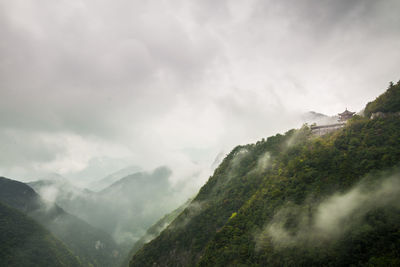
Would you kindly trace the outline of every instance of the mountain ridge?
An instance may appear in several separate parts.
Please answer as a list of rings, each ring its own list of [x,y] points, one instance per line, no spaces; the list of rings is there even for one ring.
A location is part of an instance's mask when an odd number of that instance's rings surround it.
[[[290,130],[283,135],[279,134],[253,144],[235,147],[227,156],[199,192],[192,202],[158,237],[142,247],[131,259],[130,266],[270,266],[294,265],[309,266],[377,265],[387,264],[394,266],[400,263],[399,256],[395,254],[400,248],[400,238],[395,233],[400,231],[400,221],[396,197],[390,207],[358,204],[346,214],[334,219],[338,228],[343,228],[351,217],[355,220],[346,235],[333,236],[327,222],[319,226],[321,209],[355,196],[364,200],[363,190],[377,196],[380,189],[373,184],[384,185],[388,174],[398,195],[400,147],[400,118],[393,117],[371,119],[355,115],[344,128],[320,137],[312,135],[309,127],[305,126],[298,130]],[[392,103],[400,103],[400,82],[385,93]],[[314,240],[301,234],[303,229],[314,229],[326,229]],[[397,104],[385,108],[385,101],[381,101],[373,111],[380,111],[379,106],[387,112],[397,112]],[[276,241],[276,236],[288,242],[283,244]],[[380,194],[378,200],[389,196]],[[359,183],[366,183],[366,187],[360,187]]]
[[[38,192],[44,195],[48,194],[51,200],[67,211],[76,215],[92,225],[108,233],[123,247],[129,250],[132,245],[145,234],[147,228],[148,228],[164,215],[170,212],[181,204],[180,196],[177,197],[177,190],[173,187],[169,181],[172,171],[167,166],[161,166],[150,172],[139,172],[128,175],[121,178],[99,192],[84,190],[65,184],[52,181],[37,181],[29,184]]]
[[[22,212],[30,217],[47,229],[55,236],[67,245],[70,250],[81,259],[82,263],[86,265],[103,266],[116,266],[123,256],[119,251],[120,249],[108,234],[94,227],[77,217],[68,213],[56,204],[43,200],[31,187],[21,182],[2,177],[0,177],[0,201]],[[100,247],[96,246],[100,243]]]

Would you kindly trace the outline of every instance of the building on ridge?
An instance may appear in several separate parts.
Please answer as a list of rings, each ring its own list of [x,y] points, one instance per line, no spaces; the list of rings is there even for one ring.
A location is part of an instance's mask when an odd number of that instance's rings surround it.
[[[348,111],[346,107],[346,110],[343,112],[338,114],[339,116],[339,117],[338,121],[341,122],[345,122],[352,117],[355,113],[355,112]]]
[[[311,128],[311,132],[315,135],[321,136],[328,133],[335,131],[345,126],[347,120],[351,118],[356,113],[354,112],[348,111],[346,107],[346,109],[344,112],[338,114],[339,116],[338,123],[325,125],[312,125]]]

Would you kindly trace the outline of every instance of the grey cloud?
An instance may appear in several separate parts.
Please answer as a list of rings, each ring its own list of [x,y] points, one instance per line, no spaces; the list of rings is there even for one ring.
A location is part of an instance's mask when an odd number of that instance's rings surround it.
[[[109,6],[104,3],[85,2],[82,6],[77,8],[72,3],[63,2],[56,5],[50,1],[44,1],[41,6],[28,4],[26,18],[15,18],[23,8],[17,4],[11,4],[18,12],[5,12],[2,23],[4,46],[0,53],[2,58],[7,64],[1,74],[3,95],[1,103],[4,125],[23,127],[28,126],[62,131],[68,129],[78,132],[100,135],[118,127],[112,122],[121,110],[126,111],[137,120],[142,116],[155,116],[166,111],[174,101],[174,91],[189,87],[185,85],[186,80],[201,80],[201,74],[214,50],[212,42],[204,41],[197,42],[191,41],[181,25],[171,15],[164,11],[154,3],[140,8],[149,15],[137,13],[135,6],[124,7],[121,3]],[[153,6],[158,8],[153,15]],[[7,10],[7,4],[3,10]]]
[[[271,16],[278,16],[289,22],[290,26],[305,33],[306,31],[329,36],[331,32],[338,29],[345,33],[356,28],[362,31],[373,31],[378,34],[384,32],[391,31],[398,32],[397,26],[400,20],[393,9],[398,8],[398,3],[394,0],[379,1],[369,0],[353,0],[349,1],[343,0],[336,1],[326,0],[322,1],[312,0],[302,0],[300,1],[289,0],[280,2],[266,1],[259,1],[255,10],[256,17],[263,18],[267,18]]]
[[[63,147],[54,145],[49,145],[42,137],[35,135],[25,135],[18,132],[10,131],[4,131],[0,133],[0,149],[3,153],[0,153],[0,161],[3,166],[18,167],[26,165],[30,165],[39,162],[45,162],[50,161],[55,159],[58,154],[64,152]]]
[[[111,162],[121,158],[149,169],[161,164],[190,165],[193,160],[192,155],[184,151],[207,150],[202,158],[209,158],[208,165],[220,150],[229,150],[238,143],[247,143],[289,128],[299,126],[298,111],[313,110],[333,114],[346,107],[357,110],[383,91],[388,81],[398,79],[400,37],[399,32],[398,1],[318,1],[314,0],[294,1],[173,1],[74,1],[43,1],[34,4],[16,0],[0,2],[0,135],[12,130],[18,136],[24,135],[27,150],[37,144],[37,137],[77,136],[90,147],[87,158],[109,158]],[[55,148],[44,145],[48,162],[56,160],[61,165],[68,153],[76,155],[82,154],[80,140],[67,147],[61,140]],[[19,162],[24,149],[8,143],[6,154],[10,155],[3,165]],[[110,144],[117,145],[124,154],[106,155]],[[79,166],[89,166],[86,156]]]

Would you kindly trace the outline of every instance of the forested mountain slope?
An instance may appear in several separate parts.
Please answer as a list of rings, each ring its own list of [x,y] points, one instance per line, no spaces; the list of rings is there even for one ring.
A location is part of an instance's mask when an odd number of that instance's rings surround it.
[[[24,266],[52,266],[56,267],[61,266],[82,266],[79,261],[64,245],[41,226],[32,219],[20,212],[1,203],[0,204],[0,266],[13,266],[17,267]]]
[[[345,127],[333,133],[319,137],[313,136],[307,126],[268,138],[254,144],[236,147],[224,160],[185,211],[158,237],[138,251],[130,262],[130,266],[323,266],[350,266],[381,265],[398,266],[400,262],[400,172],[398,168],[400,161],[400,116],[390,116],[373,119],[355,116]],[[400,99],[392,96],[399,95],[400,83],[391,86],[387,92],[391,97],[382,96],[367,105],[367,112],[397,112]]]
[[[158,236],[183,210],[190,204],[191,200],[190,198],[189,200],[179,207],[171,212],[167,214],[158,221],[147,230],[145,235],[144,235],[136,242],[135,243],[133,247],[130,251],[128,256],[124,261],[122,265],[123,267],[128,266],[129,266],[129,262],[135,253],[147,243]]]
[[[79,257],[83,265],[92,266],[118,266],[123,257],[118,246],[111,237],[106,233],[93,227],[77,217],[66,212],[61,208],[54,204],[43,201],[39,195],[34,190],[24,183],[1,177],[0,178],[0,201],[24,213],[42,225],[59,239],[67,245],[74,255]]]
[[[373,101],[368,103],[366,106],[365,110],[365,114],[368,118],[371,114],[376,112],[391,113],[399,112],[400,110],[400,81],[396,84],[395,84],[391,82],[389,87],[386,92],[378,97]]]

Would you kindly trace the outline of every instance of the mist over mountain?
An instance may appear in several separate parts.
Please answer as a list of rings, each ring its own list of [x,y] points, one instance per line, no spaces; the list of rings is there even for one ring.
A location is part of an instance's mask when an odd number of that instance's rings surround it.
[[[302,118],[303,123],[311,124],[324,125],[337,123],[339,117],[337,115],[331,116],[330,116],[320,113],[314,111],[310,111],[301,115],[301,120]]]
[[[0,252],[0,265],[39,266],[78,265],[91,267],[124,265],[149,266],[399,266],[398,207],[399,116],[400,25],[400,0],[251,0],[247,1],[123,0],[36,1],[0,0],[0,178],[0,201],[0,210],[6,217],[0,219],[4,252]],[[21,231],[10,222],[18,221]],[[34,241],[26,238],[31,231]]]
[[[139,172],[123,177],[99,192],[95,192],[78,188],[64,181],[38,181],[29,183],[34,189],[47,199],[56,203],[69,212],[76,215],[92,225],[109,233],[118,243],[126,243],[131,245],[142,236],[151,225],[164,215],[184,203],[191,196],[181,187],[185,185],[172,185],[169,180],[172,172],[168,167],[160,167],[151,172]],[[115,177],[120,175],[112,175],[109,177]]]
[[[110,235],[90,225],[81,219],[66,212],[55,203],[43,200],[34,190],[24,183],[0,177],[0,202],[16,209],[30,217],[49,231],[57,238],[63,242],[73,254],[79,257],[81,263],[86,266],[91,264],[95,266],[118,266],[123,257],[125,252],[118,246]]]
[[[2,2],[0,26],[3,41],[0,51],[1,64],[0,119],[1,175],[29,182],[42,173],[56,172],[78,184],[86,185],[97,179],[131,164],[150,170],[165,164],[177,173],[209,166],[217,153],[230,150],[235,145],[251,142],[301,125],[301,120],[294,117],[310,110],[332,115],[342,111],[347,107],[351,110],[358,111],[373,97],[383,92],[382,85],[397,78],[400,61],[398,46],[400,38],[397,0],[374,1],[368,0],[306,1],[220,1],[217,5],[208,0],[196,2],[151,0],[144,2],[116,0],[111,2],[85,0],[78,3],[68,1],[58,2],[43,0],[40,5],[17,0]],[[206,174],[200,184],[207,180]]]
[[[321,136],[313,134],[310,128],[306,125],[299,129],[276,135],[252,144],[237,146],[226,157],[186,209],[156,238],[141,248],[131,259],[130,266],[328,266],[382,266],[386,265],[393,266],[400,264],[398,252],[400,248],[400,170],[400,81],[396,84],[391,83],[386,92],[366,105],[364,117],[356,115],[348,121],[344,127]]]
[[[183,210],[187,208],[191,201],[191,199],[189,199],[189,200],[179,207],[171,212],[165,215],[149,228],[148,228],[146,232],[140,239],[135,242],[128,255],[125,259],[122,264],[122,267],[130,266],[129,265],[130,260],[134,255],[134,254],[146,244],[158,236],[164,229],[168,227],[173,220],[181,214],[179,213],[183,212]]]
[[[129,166],[110,174],[103,178],[99,180],[94,181],[91,185],[88,186],[91,190],[96,191],[100,191],[104,189],[124,177],[137,172],[141,171],[141,168],[137,166]]]
[[[53,266],[85,266],[80,263],[79,259],[74,256],[65,245],[53,236],[35,221],[22,213],[5,205],[0,202],[0,263],[4,266]]]

